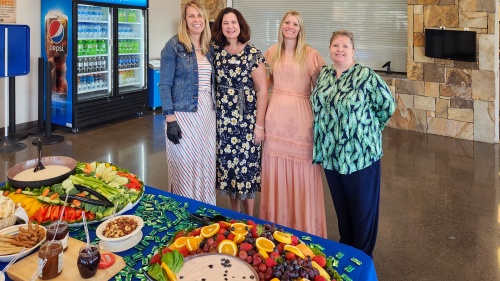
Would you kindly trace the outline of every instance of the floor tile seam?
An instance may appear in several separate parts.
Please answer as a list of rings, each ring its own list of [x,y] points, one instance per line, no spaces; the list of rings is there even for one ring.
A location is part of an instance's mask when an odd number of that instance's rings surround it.
[[[500,234],[500,230],[496,230],[488,228],[482,227],[478,225],[466,223],[461,221],[449,218],[442,216],[437,215],[423,211],[422,212],[422,213],[435,217],[444,219],[448,221],[454,222],[459,224],[472,227],[477,228],[484,231],[488,231],[494,233]],[[413,209],[413,211],[418,211],[415,209]]]

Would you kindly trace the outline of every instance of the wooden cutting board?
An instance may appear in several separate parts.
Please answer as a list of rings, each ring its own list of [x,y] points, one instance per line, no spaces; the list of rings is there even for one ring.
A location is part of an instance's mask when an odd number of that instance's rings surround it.
[[[83,242],[70,237],[68,241],[68,248],[63,254],[63,269],[60,275],[50,280],[65,280],[63,281],[72,280],[108,280],[114,276],[125,267],[125,263],[122,257],[115,254],[114,255],[116,259],[115,263],[110,267],[106,269],[99,269],[93,278],[85,279],[81,278],[77,265],[77,260],[79,253],[79,249],[87,243]],[[29,280],[37,268],[38,264],[38,251],[29,256],[13,264],[7,271],[8,276],[15,281],[20,281]],[[101,249],[101,254],[104,253]],[[38,278],[35,280],[42,280]]]

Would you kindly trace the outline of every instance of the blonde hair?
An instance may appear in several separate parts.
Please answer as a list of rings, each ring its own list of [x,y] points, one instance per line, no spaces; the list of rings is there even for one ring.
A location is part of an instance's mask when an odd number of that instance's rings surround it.
[[[209,53],[211,36],[210,27],[207,14],[203,6],[197,2],[192,1],[187,3],[186,3],[182,11],[182,16],[179,23],[178,30],[178,38],[188,52],[192,52],[193,50],[192,46],[193,44],[189,35],[189,31],[187,27],[186,12],[188,7],[193,7],[198,10],[198,11],[205,20],[205,26],[202,32],[201,37],[201,50],[203,54]]]
[[[305,42],[305,30],[302,17],[298,11],[291,10],[285,13],[280,23],[278,35],[278,39],[277,46],[275,50],[272,58],[270,64],[271,72],[275,65],[284,59],[285,47],[284,38],[282,28],[284,21],[290,16],[295,16],[298,21],[300,29],[297,37],[297,41],[294,52],[294,58],[301,68],[307,56],[307,45]]]
[[[343,36],[348,37],[351,42],[353,48],[354,50],[354,38],[353,33],[346,30],[341,30],[333,32],[333,33],[330,40],[330,47],[333,41],[336,37]]]

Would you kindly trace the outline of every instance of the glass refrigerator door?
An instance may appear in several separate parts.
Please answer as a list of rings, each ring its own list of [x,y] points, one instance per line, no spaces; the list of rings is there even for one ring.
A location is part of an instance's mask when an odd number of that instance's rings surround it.
[[[112,76],[111,74],[112,58],[110,45],[112,36],[112,12],[111,8],[98,6],[84,5],[79,4],[77,14],[78,18],[77,23],[78,36],[77,49],[77,71],[78,75],[77,100],[80,101],[111,96],[112,92]]]
[[[145,55],[144,51],[145,41],[145,19],[143,10],[135,9],[130,9],[120,8],[118,11],[118,68],[119,72],[118,76],[119,89],[119,93],[122,94],[129,92],[135,92],[144,88],[145,86]]]

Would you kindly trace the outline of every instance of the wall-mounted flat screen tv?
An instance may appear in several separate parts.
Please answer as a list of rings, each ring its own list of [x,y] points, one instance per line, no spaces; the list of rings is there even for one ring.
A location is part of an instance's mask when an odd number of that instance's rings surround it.
[[[463,61],[476,62],[476,32],[472,31],[447,30],[441,29],[425,29],[425,56],[430,57]]]

